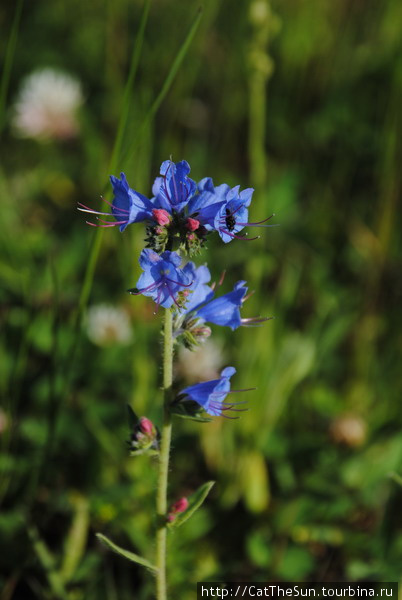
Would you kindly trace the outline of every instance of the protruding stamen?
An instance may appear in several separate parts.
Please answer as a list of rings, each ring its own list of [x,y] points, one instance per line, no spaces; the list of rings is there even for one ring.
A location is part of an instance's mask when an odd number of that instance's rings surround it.
[[[279,226],[279,224],[263,224],[251,223],[247,222],[247,223],[236,222],[236,225],[239,225],[243,227],[248,226],[254,227],[253,226],[261,228],[267,228]]]
[[[251,291],[241,300],[242,304],[246,302],[253,294],[254,296],[255,290],[253,290]]]
[[[227,269],[223,270],[220,278],[217,285],[220,286],[223,284],[226,274],[226,270]]]
[[[239,239],[245,241],[253,241],[257,239],[260,239],[261,236],[257,236],[252,238],[250,238],[243,236],[239,236],[232,233],[227,230],[220,228],[219,227],[219,231],[228,235],[233,238]]]
[[[78,208],[79,211],[97,215],[101,215],[108,216],[113,214],[111,213],[109,213],[97,211],[79,202],[78,203],[79,207]]]
[[[175,304],[178,308],[181,308],[179,304],[176,300],[174,296],[168,283],[166,281],[165,284],[168,290],[169,295]]]
[[[110,224],[111,226],[122,225],[120,224],[125,224],[129,221],[125,220],[117,221],[116,222],[106,221],[98,217],[98,220],[103,223],[108,224]]]
[[[146,287],[141,289],[137,288],[130,288],[132,289],[126,290],[132,295],[139,295],[145,292],[150,291],[155,291],[151,289],[153,288],[156,289],[160,287],[162,284],[162,282],[153,282],[153,283]],[[137,291],[132,291],[135,289],[137,289]]]
[[[165,277],[166,280],[177,285],[184,287],[190,287],[194,282],[194,280],[188,284],[185,284],[171,279],[167,277]]]
[[[264,223],[269,220],[275,216],[275,214],[274,212],[271,216],[261,221],[257,222],[256,222],[247,223],[247,225],[255,226],[262,225],[260,224]]]
[[[107,228],[114,227],[117,225],[122,224],[127,222],[125,221],[120,223],[118,222],[114,223],[110,222],[105,222],[105,224],[96,224],[90,223],[88,224],[92,225],[96,227]]]
[[[252,391],[254,391],[258,388],[254,387],[253,388],[249,388],[237,390],[231,390],[227,393],[238,393]]]
[[[254,326],[258,326],[263,323],[270,320],[272,320],[276,317],[251,317],[249,318],[242,318],[241,321],[241,325],[250,327]]]
[[[117,207],[115,206],[107,200],[102,197],[101,197],[103,201],[113,208],[117,211],[122,212],[124,212],[128,214],[130,213],[130,210],[122,208],[123,207]]]
[[[108,216],[114,216],[114,213],[97,211],[87,206],[80,202],[78,202],[79,207],[78,208],[79,211],[83,212],[87,212],[92,214]],[[126,216],[122,214],[123,213],[128,213],[128,215],[130,211],[124,209],[118,208],[113,207],[113,205],[109,202],[103,199],[103,201],[110,205],[112,208],[115,208],[115,211],[121,213],[122,216]]]

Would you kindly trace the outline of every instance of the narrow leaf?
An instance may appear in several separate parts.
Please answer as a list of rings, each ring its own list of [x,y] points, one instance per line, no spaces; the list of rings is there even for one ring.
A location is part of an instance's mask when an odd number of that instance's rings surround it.
[[[6,48],[3,64],[2,74],[0,84],[0,131],[1,133],[4,123],[4,117],[11,72],[18,38],[19,28],[21,16],[24,0],[18,0],[15,9],[14,18]]]
[[[152,563],[140,556],[136,554],[126,550],[117,545],[108,538],[102,534],[98,533],[97,532],[96,536],[107,548],[129,560],[147,568],[156,573],[157,569]]]
[[[178,514],[174,521],[168,524],[169,528],[175,528],[181,525],[194,514],[197,509],[202,505],[215,483],[214,481],[209,481],[202,485],[198,489],[195,493],[190,496],[189,501],[189,505],[186,511],[182,513]]]
[[[153,118],[171,87],[177,73],[187,53],[201,21],[202,13],[202,8],[200,7],[197,12],[196,16],[177,54],[166,77],[159,93],[145,115],[138,132],[132,136],[132,140],[122,158],[123,159],[122,170],[125,171],[125,165],[130,164],[138,144],[141,140],[141,137],[146,128]]]
[[[142,449],[134,450],[130,451],[130,457],[133,457],[143,455],[152,456],[156,456],[160,453],[156,450],[151,448],[147,449]]]
[[[72,577],[81,561],[84,553],[87,539],[89,524],[89,507],[87,499],[83,497],[78,496],[73,499],[74,509],[74,515],[70,529],[67,535],[64,547],[64,556],[60,574],[64,582],[68,582]]]
[[[171,404],[171,413],[174,415],[182,418],[200,422],[209,422],[213,420],[209,417],[205,416],[205,412],[201,410],[198,405],[194,402],[188,402],[182,403],[178,401]]]
[[[68,600],[68,595],[64,586],[64,583],[60,573],[56,570],[56,560],[45,543],[40,537],[35,525],[29,525],[27,531],[35,552],[35,553],[45,572],[51,590],[55,598],[59,600]]]
[[[178,412],[172,411],[172,414],[183,419],[199,422],[203,423],[210,422],[213,420],[211,418],[194,415],[190,415]]]
[[[150,8],[150,0],[144,0],[143,9],[139,27],[135,40],[133,50],[129,75],[125,86],[121,113],[118,125],[118,129],[110,162],[109,168],[109,172],[112,173],[116,170],[120,157],[123,138],[127,128],[126,127],[129,115],[132,98],[133,84],[137,72],[141,54],[146,26]]]

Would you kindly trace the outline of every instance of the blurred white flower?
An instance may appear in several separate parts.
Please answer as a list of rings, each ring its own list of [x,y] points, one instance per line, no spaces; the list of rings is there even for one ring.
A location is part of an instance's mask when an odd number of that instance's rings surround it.
[[[359,447],[365,443],[367,436],[367,423],[360,416],[352,414],[345,414],[336,418],[330,425],[330,434],[332,438],[336,443],[343,444],[350,447]]]
[[[17,134],[22,137],[29,137],[42,140],[55,139],[67,139],[77,135],[79,128],[76,114],[78,107],[83,103],[83,96],[80,83],[70,75],[49,68],[45,68],[34,72],[25,78],[20,89],[14,108],[13,125]]]
[[[92,342],[100,346],[109,346],[115,344],[128,344],[132,338],[132,330],[128,314],[124,309],[102,304],[98,304],[89,308],[87,313],[86,324],[87,335]]]
[[[178,375],[191,382],[209,380],[219,378],[219,374],[225,358],[220,345],[212,340],[208,339],[198,347],[194,352],[181,347],[178,354],[178,358],[176,366]]]

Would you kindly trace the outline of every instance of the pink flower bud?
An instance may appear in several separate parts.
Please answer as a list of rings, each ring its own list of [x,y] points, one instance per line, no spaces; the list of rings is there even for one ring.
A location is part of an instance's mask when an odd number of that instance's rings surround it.
[[[153,209],[152,212],[153,215],[155,220],[158,224],[162,226],[166,225],[170,223],[170,216],[168,212],[166,210],[162,209]]]
[[[189,218],[187,220],[186,226],[188,230],[193,231],[197,230],[199,228],[200,224],[200,223],[197,219]]]
[[[184,512],[188,507],[189,503],[187,498],[186,497],[182,497],[172,505],[170,510],[170,514],[176,514]]]
[[[144,417],[140,417],[139,421],[141,432],[149,436],[153,436],[155,432],[155,429],[153,424],[148,418]]]
[[[191,233],[187,236],[189,241],[193,241],[195,238],[196,237],[194,233]]]

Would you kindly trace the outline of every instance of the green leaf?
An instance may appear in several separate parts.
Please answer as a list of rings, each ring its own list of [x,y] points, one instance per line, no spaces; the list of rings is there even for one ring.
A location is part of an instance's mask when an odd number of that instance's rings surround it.
[[[211,422],[212,420],[211,418],[194,415],[190,415],[173,411],[172,414],[181,418],[198,422]]]
[[[141,455],[156,456],[160,453],[156,450],[151,448],[147,449],[142,449],[134,450],[130,451],[130,457],[133,457]]]
[[[172,414],[181,418],[201,422],[210,422],[213,420],[211,418],[207,417],[203,411],[201,411],[196,403],[190,402],[186,403],[176,403],[171,406],[171,412]]]
[[[107,548],[129,560],[147,568],[154,572],[155,572],[159,569],[155,566],[147,560],[140,556],[136,554],[126,550],[117,545],[108,538],[102,534],[98,533],[97,532],[96,536]]]
[[[182,513],[178,514],[174,521],[168,524],[168,528],[175,528],[180,526],[194,514],[197,509],[201,506],[211,490],[215,483],[214,481],[209,481],[202,485],[198,489],[195,493],[190,496],[189,501],[189,505],[186,511]]]

